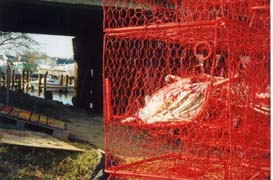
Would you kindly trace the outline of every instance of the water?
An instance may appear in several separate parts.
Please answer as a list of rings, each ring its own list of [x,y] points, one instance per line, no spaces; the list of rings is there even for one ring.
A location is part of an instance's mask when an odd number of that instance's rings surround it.
[[[66,105],[66,104],[73,105],[72,102],[73,92],[63,93],[65,92],[52,92],[53,98],[54,101],[58,101],[61,102]],[[31,91],[33,92],[28,92],[28,94],[29,94],[36,97],[44,98],[44,96],[42,92],[40,95],[39,97],[37,91]]]

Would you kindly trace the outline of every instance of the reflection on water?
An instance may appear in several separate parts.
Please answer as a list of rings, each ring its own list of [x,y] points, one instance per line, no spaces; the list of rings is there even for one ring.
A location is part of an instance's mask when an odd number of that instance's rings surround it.
[[[66,105],[67,104],[72,105],[72,102],[73,92],[63,93],[65,92],[52,92],[54,102],[55,101],[59,101]],[[39,97],[37,91],[32,91],[34,92],[28,92],[28,94],[29,94],[36,97],[44,98],[44,96],[42,92],[40,95]]]

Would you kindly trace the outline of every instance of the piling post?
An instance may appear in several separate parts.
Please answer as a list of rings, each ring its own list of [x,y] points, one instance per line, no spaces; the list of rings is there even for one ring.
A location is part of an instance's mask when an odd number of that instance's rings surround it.
[[[32,87],[30,81],[31,83],[32,71],[30,71],[29,74],[29,89],[33,88]]]
[[[1,87],[3,83],[2,82],[3,79],[1,69],[0,67],[0,85]]]
[[[23,69],[21,77],[21,88],[24,92],[24,83],[25,75],[25,71]]]
[[[21,88],[21,74],[19,74],[18,77],[17,81],[16,79],[17,83],[17,89],[20,90]]]
[[[10,86],[10,76],[11,70],[10,72],[10,67],[11,66],[7,65],[6,72],[6,104],[9,105],[10,95],[10,88],[9,90]]]
[[[3,82],[2,80],[3,84],[3,87],[6,87],[6,71],[3,75]]]
[[[14,90],[15,88],[14,84],[15,86],[15,71],[13,68],[11,76],[11,89]]]
[[[40,96],[41,90],[41,74],[39,72],[38,77],[38,86],[37,93],[38,91],[38,96]]]
[[[63,75],[61,73],[60,80],[60,86],[64,85],[63,84]]]
[[[47,77],[48,73],[47,71],[44,75],[43,80],[43,92],[45,95],[47,84]]]
[[[73,93],[73,97],[77,97],[77,90],[78,86],[77,88],[78,78],[78,66],[77,62],[75,63],[74,64],[74,86]]]
[[[29,74],[30,74],[28,70],[26,73],[26,91],[29,91]]]
[[[73,79],[73,77],[69,77],[69,85],[72,85]]]
[[[70,76],[66,75],[65,82],[65,87],[66,91],[68,91],[68,87],[69,77]]]

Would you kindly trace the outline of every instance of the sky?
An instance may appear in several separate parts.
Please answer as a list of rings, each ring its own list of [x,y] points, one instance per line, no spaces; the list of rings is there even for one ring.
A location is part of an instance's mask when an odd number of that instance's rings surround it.
[[[35,34],[31,34],[31,38],[32,37],[40,44],[38,48],[38,50],[42,52],[47,54],[48,56],[53,57],[69,58],[73,58],[73,55],[72,36],[63,36],[51,35]]]

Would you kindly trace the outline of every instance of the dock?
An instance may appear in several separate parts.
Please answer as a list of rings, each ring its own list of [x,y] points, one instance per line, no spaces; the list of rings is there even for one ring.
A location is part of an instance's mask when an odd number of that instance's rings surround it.
[[[31,90],[36,89],[39,96],[41,92],[50,91],[61,91],[65,92],[72,91],[75,89],[74,84],[74,78],[73,76],[63,75],[55,76],[56,78],[56,82],[52,84],[52,83],[48,82],[48,78],[53,75],[46,72],[42,74],[40,72],[35,79],[33,76],[33,73],[30,71],[24,71],[23,70],[21,74],[16,74],[14,70],[10,71],[6,70],[6,73],[0,72],[0,86],[7,87],[12,90],[21,90],[25,92]]]

